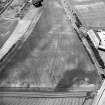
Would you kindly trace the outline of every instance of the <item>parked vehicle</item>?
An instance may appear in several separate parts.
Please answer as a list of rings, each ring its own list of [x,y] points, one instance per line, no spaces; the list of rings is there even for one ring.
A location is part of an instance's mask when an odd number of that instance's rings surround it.
[[[36,7],[41,7],[42,5],[43,0],[32,0],[32,4]]]

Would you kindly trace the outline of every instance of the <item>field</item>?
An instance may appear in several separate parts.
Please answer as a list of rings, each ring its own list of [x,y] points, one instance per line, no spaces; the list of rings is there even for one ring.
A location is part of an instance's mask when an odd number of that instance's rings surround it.
[[[100,27],[104,28],[105,26],[105,19],[104,21],[105,15],[105,4],[104,0],[89,0],[85,1],[83,0],[79,1],[77,0],[73,0],[70,2],[74,5],[73,6],[76,10],[80,19],[83,24],[84,25],[88,27],[97,27],[95,28]]]
[[[45,8],[43,13],[36,26],[28,39],[24,44],[22,48],[17,52],[12,60],[4,69],[0,74],[0,79],[1,87],[26,87],[24,88],[31,87],[45,88],[49,87],[56,91],[66,91],[71,88],[83,86],[90,86],[95,87],[97,80],[98,75],[97,77],[96,69],[92,63],[85,50],[78,37],[76,32],[73,29],[71,25],[67,19],[62,6],[60,5],[58,1],[49,1],[46,8]]]

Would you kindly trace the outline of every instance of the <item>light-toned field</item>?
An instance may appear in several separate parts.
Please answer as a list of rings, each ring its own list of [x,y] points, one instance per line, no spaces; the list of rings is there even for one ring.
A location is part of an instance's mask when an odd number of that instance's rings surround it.
[[[86,1],[82,0],[84,1],[78,3],[78,1],[72,0],[71,2],[73,3],[73,7],[77,10],[78,14],[79,17],[83,24],[89,27],[105,27],[105,4],[104,0],[94,0]]]

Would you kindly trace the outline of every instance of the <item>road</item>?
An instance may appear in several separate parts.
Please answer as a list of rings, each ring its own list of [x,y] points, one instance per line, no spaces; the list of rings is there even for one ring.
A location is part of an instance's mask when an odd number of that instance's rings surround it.
[[[7,64],[0,74],[0,86],[3,87],[23,87],[27,88],[28,87],[49,88],[49,87],[56,91],[67,91],[68,89],[82,87],[87,87],[87,86],[91,87],[95,87],[97,82],[98,76],[95,68],[85,50],[77,35],[69,21],[68,21],[63,8],[60,2],[60,1],[53,0],[52,2],[51,0],[47,2],[47,5],[45,9],[44,7],[44,11],[39,20],[33,31],[28,39],[24,44],[22,48],[18,51],[16,53],[12,59],[12,61]]]

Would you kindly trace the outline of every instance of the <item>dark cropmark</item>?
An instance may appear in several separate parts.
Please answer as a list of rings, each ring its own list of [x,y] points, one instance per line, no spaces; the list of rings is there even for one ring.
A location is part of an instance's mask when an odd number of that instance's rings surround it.
[[[85,79],[86,78],[90,79],[89,80],[88,83],[90,84],[94,84],[94,80],[96,80],[97,76],[96,78],[97,74],[95,71],[87,72],[86,71],[79,68],[75,68],[77,69],[68,70],[65,72],[62,78],[57,85],[55,89],[55,91],[68,91],[68,89],[69,89],[74,85],[72,84],[78,83],[79,86],[80,81]]]

